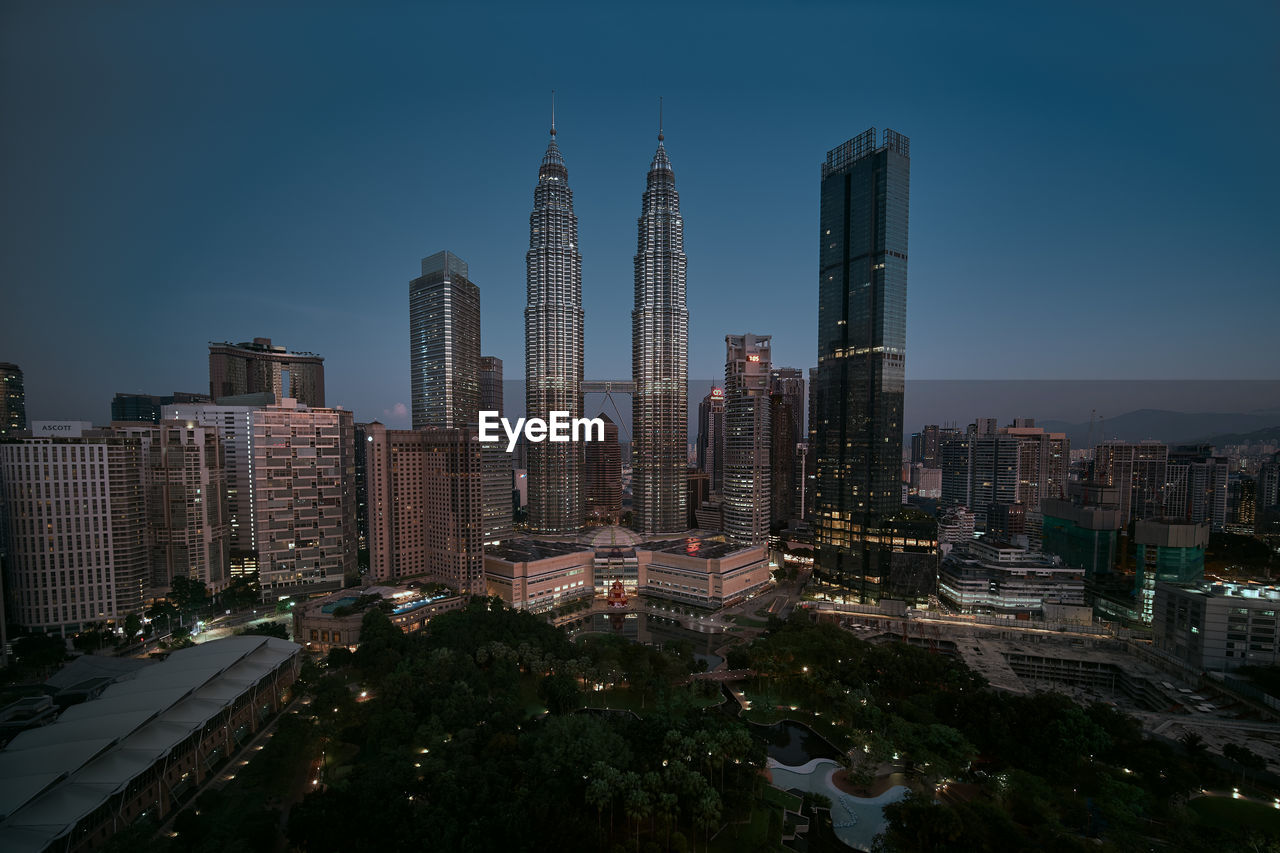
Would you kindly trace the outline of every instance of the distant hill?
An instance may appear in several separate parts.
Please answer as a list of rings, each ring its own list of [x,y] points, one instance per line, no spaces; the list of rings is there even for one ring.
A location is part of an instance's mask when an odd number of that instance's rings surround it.
[[[1169,444],[1210,443],[1221,445],[1261,440],[1273,436],[1280,436],[1280,415],[1269,413],[1192,413],[1152,409],[1142,409],[1095,422],[1092,433],[1093,444],[1112,439],[1134,442],[1151,439]],[[1073,447],[1082,448],[1089,446],[1090,424],[1047,420],[1036,423],[1047,430],[1066,433]]]

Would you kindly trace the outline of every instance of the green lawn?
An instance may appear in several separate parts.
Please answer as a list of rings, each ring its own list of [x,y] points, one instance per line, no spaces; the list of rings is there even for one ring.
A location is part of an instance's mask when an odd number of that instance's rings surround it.
[[[745,823],[729,823],[711,843],[708,850],[717,853],[739,853],[745,850],[784,850],[781,844],[781,824],[778,824],[776,837],[771,838],[770,821],[772,815],[782,816],[775,806],[758,803],[750,811],[749,817]],[[737,820],[742,820],[746,816],[739,814],[732,817]]]
[[[1260,803],[1243,800],[1237,800],[1222,796],[1208,796],[1191,799],[1189,806],[1205,824],[1218,828],[1231,828],[1242,827],[1256,829],[1271,835],[1280,835],[1280,810]]]
[[[803,800],[798,796],[770,785],[765,787],[761,798],[766,804],[799,812]]]

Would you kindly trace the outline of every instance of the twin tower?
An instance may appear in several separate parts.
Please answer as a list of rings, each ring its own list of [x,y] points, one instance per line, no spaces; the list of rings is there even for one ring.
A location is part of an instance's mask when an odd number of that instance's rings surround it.
[[[633,527],[643,534],[677,532],[687,529],[688,323],[683,225],[672,168],[664,147],[660,121],[658,146],[649,169],[638,224],[638,246],[634,260],[635,300],[632,315],[633,399],[632,459]],[[557,142],[553,115],[549,144],[541,162],[530,221],[530,247],[527,256],[527,306],[525,311],[526,417],[548,419],[553,410],[583,417],[584,318],[578,231],[566,166]],[[528,445],[529,526],[536,533],[563,534],[577,531],[584,525],[584,449],[581,444],[540,442]]]

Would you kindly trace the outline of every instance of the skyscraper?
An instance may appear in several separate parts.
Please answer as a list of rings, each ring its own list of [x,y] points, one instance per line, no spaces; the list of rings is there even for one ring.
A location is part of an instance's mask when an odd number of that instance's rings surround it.
[[[271,338],[260,337],[240,344],[210,342],[209,350],[210,397],[217,398],[267,392],[279,399],[290,397],[305,405],[318,408],[325,406],[325,396],[323,358],[313,353],[289,352],[285,347],[273,345]]]
[[[818,370],[814,412],[817,478],[815,501],[816,533],[816,573],[863,600],[877,600],[889,571],[890,550],[880,544],[882,522],[900,511],[908,240],[909,138],[888,129],[877,148],[875,127],[830,151],[821,170],[818,346]]]
[[[770,372],[770,394],[783,394],[787,398],[793,417],[791,445],[808,442],[808,434],[805,427],[806,383],[803,369],[786,367],[775,367]]]
[[[507,452],[504,444],[500,442],[480,443],[481,462],[483,474],[483,541],[488,544],[504,541],[513,537],[513,454]],[[479,383],[480,411],[495,411],[504,417],[503,364],[501,358],[483,355],[480,359]]]
[[[581,257],[578,247],[577,224],[567,170],[557,142],[553,115],[550,140],[540,166],[530,223],[530,248],[526,255],[527,305],[525,312],[526,417],[549,420],[551,411],[567,411],[571,418],[582,417],[583,339],[584,323],[581,288]],[[582,469],[583,449],[579,442],[532,442],[528,448],[529,528],[538,533],[562,533],[575,531],[583,525]]]
[[[797,445],[795,441],[796,425],[802,415],[795,409],[795,396],[775,390],[769,397],[771,447],[770,458],[771,506],[771,525],[784,525],[796,516],[796,451]]]
[[[1164,494],[1167,481],[1168,446],[1158,441],[1145,441],[1135,444],[1118,441],[1108,441],[1096,446],[1093,464],[1093,480],[1104,485],[1117,487],[1119,491],[1119,506],[1122,524],[1127,526],[1134,519],[1158,518],[1164,514]]]
[[[771,429],[769,383],[771,337],[749,334],[726,336],[725,410],[724,522],[725,532],[732,541],[756,545],[767,540],[770,526],[771,494]]]
[[[638,245],[634,261],[635,305],[633,312],[633,527],[643,533],[673,532],[686,529],[687,515],[686,483],[688,416],[688,313],[686,305],[686,259],[683,249],[683,226],[672,168],[666,153],[660,127],[657,149],[650,166],[638,224]]]
[[[699,429],[697,449],[697,463],[700,470],[708,474],[710,478],[710,492],[718,494],[722,492],[723,484],[725,437],[725,398],[724,389],[713,387],[700,404],[699,409]]]
[[[416,429],[428,426],[448,427],[467,426],[476,423],[479,404],[480,319],[480,290],[470,279],[467,263],[446,250],[422,259],[422,276],[411,281],[409,286],[411,402],[412,426]]]
[[[621,451],[618,427],[603,411],[598,417],[604,421],[604,440],[587,443],[585,450],[585,509],[587,518],[592,521],[616,524],[621,514],[622,497]]]
[[[27,420],[25,406],[25,395],[23,371],[14,363],[0,362],[0,438],[12,437],[27,429]]]

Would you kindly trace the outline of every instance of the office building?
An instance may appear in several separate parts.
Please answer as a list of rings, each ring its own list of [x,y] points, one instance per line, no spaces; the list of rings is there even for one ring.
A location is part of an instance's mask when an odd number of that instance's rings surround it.
[[[723,502],[725,531],[731,541],[741,544],[758,544],[767,541],[770,525],[771,495],[771,426],[768,384],[771,361],[771,337],[749,334],[726,336],[727,352],[725,374],[725,456]]]
[[[909,138],[888,129],[878,147],[874,127],[829,152],[821,170],[818,347],[815,406],[811,413],[817,471],[815,498],[815,574],[845,589],[847,595],[869,602],[878,600],[890,557],[879,544],[881,520],[897,514],[901,503],[902,418],[906,340],[906,298],[908,246]]]
[[[7,547],[6,601],[12,622],[29,632],[70,636],[95,623],[118,620],[141,610],[150,581],[146,536],[146,504],[143,486],[141,442],[134,438],[92,433],[81,437],[0,440],[0,486],[3,490]]]
[[[997,433],[1017,439],[1019,445],[1017,501],[1023,504],[1031,511],[1039,510],[1042,499],[1061,499],[1066,496],[1068,476],[1070,467],[1070,443],[1064,433],[1053,433],[1034,426],[1034,419],[1015,419],[1013,426],[1002,428]]]
[[[1097,446],[1095,450],[1092,480],[1101,484],[1118,488],[1122,524],[1126,526],[1134,519],[1156,518],[1163,515],[1164,492],[1167,479],[1168,447],[1161,442],[1147,441],[1135,444],[1111,440]]]
[[[687,527],[691,529],[699,527],[696,514],[703,504],[711,499],[710,480],[710,475],[693,466],[686,469],[687,499]]]
[[[209,348],[210,395],[213,399],[251,394],[270,393],[277,399],[292,398],[309,407],[321,408],[325,406],[325,395],[323,358],[313,353],[289,352],[285,347],[273,345],[271,338],[260,338],[238,344],[210,342]]]
[[[526,255],[527,301],[525,316],[526,417],[549,420],[551,411],[568,412],[571,418],[583,417],[582,399],[584,314],[582,309],[581,256],[579,252],[577,222],[565,163],[557,143],[553,116],[551,138],[541,162],[530,221],[530,247]],[[581,442],[541,442],[528,445],[528,525],[534,532],[554,534],[574,532],[583,526],[584,504],[582,490],[583,447]]]
[[[803,369],[789,367],[777,367],[770,370],[770,393],[782,395],[787,398],[791,410],[794,414],[794,421],[791,442],[795,444],[806,443],[808,439],[808,432],[805,425],[805,409],[807,398],[805,374]]]
[[[165,396],[141,394],[117,393],[111,402],[111,419],[112,423],[135,422],[157,424],[162,419],[164,406],[178,404],[203,403],[212,403],[212,398],[207,395],[196,393],[175,392]]]
[[[944,427],[937,425],[927,425],[920,431],[911,435],[911,462],[923,464],[925,468],[941,468],[941,446],[943,441],[961,436],[962,432],[958,429],[953,427]]]
[[[638,225],[638,244],[634,262],[635,299],[632,320],[633,399],[632,462],[633,529],[645,534],[676,532],[685,529],[687,514],[685,474],[688,452],[688,313],[686,302],[686,259],[683,248],[683,224],[672,166],[666,153],[660,127],[657,148],[649,168]]]
[[[0,439],[16,436],[27,429],[24,378],[22,370],[16,364],[0,361]]]
[[[514,535],[513,514],[513,454],[507,452],[504,444],[499,442],[480,444],[483,479],[483,536],[485,544],[494,544],[509,539]],[[479,386],[481,411],[495,411],[505,417],[502,359],[483,355],[480,359]]]
[[[426,428],[419,430],[388,430],[377,422],[369,425],[366,445],[370,524],[370,576],[381,584],[417,578],[439,582],[462,594],[484,594],[483,481],[480,444],[472,428]]]
[[[1244,666],[1273,667],[1280,663],[1280,642],[1276,614],[1280,607],[1280,591],[1274,587],[1233,583],[1196,584],[1189,586],[1158,582],[1155,587],[1153,625],[1153,645],[1157,651],[1186,664],[1194,671],[1229,671]]]
[[[409,283],[411,410],[413,428],[473,426],[478,422],[480,351],[480,290],[469,278],[468,264],[454,254],[443,250],[421,261],[421,276]]]
[[[1119,489],[1112,487],[1095,487],[1085,484],[1071,490],[1067,499],[1047,499],[1041,502],[1041,550],[1045,553],[1060,558],[1064,564],[1082,569],[1087,580],[1092,581],[1111,572],[1116,563],[1119,534],[1123,526],[1119,504]]]
[[[585,508],[587,521],[594,524],[618,524],[622,511],[622,469],[618,427],[608,415],[602,412],[598,416],[605,424],[603,441],[587,442],[585,448]]]
[[[939,520],[937,537],[940,546],[952,546],[964,544],[974,539],[975,525],[975,519],[973,513],[963,506],[953,506],[944,510]]]
[[[800,420],[803,413],[796,409],[796,398],[794,394],[774,390],[769,398],[771,448],[770,452],[771,526],[784,526],[795,517],[798,487],[796,465],[796,425]]]
[[[699,430],[696,456],[698,468],[710,476],[710,491],[718,494],[723,491],[725,425],[724,421],[725,407],[724,389],[713,387],[700,403],[699,410]]]

